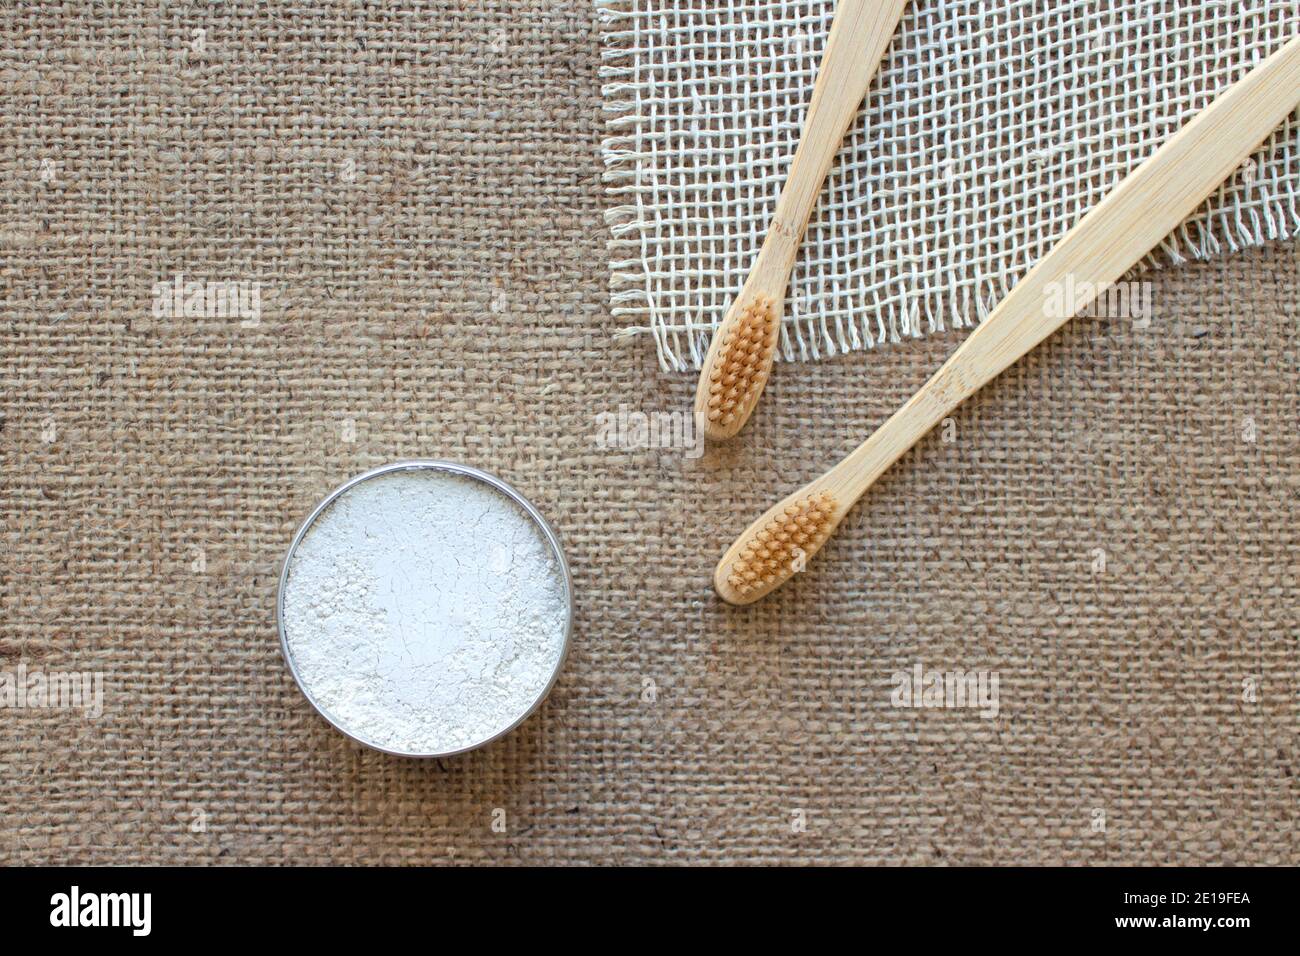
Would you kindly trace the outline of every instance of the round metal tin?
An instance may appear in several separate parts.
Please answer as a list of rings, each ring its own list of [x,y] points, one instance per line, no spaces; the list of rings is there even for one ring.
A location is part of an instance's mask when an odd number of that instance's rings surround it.
[[[297,530],[283,559],[277,591],[276,618],[282,654],[298,688],[311,705],[328,723],[345,736],[366,747],[395,756],[422,758],[450,757],[482,747],[505,736],[535,712],[552,688],[565,661],[570,646],[573,623],[573,597],[571,576],[563,549],[553,529],[536,507],[512,486],[496,476],[474,467],[442,460],[418,459],[394,462],[357,475],[335,489],[316,506]],[[393,750],[380,746],[342,725],[314,699],[298,672],[290,650],[284,624],[284,595],[290,569],[296,549],[319,516],[346,492],[361,483],[393,471],[436,470],[475,479],[490,486],[522,507],[540,529],[549,543],[563,575],[566,604],[566,615],[562,649],[554,670],[545,686],[529,707],[504,729],[490,737],[469,746],[446,752],[414,753]]]

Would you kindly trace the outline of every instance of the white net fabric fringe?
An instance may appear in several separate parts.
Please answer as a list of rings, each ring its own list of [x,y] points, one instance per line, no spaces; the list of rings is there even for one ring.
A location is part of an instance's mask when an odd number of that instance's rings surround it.
[[[785,360],[818,358],[976,324],[1045,251],[1116,183],[1218,93],[1300,30],[1298,0],[913,0],[881,66],[879,74],[830,174],[792,276],[779,354]],[[610,209],[613,309],[628,334],[653,334],[664,369],[699,368],[710,336],[756,255],[794,150],[835,6],[831,0],[597,0],[604,31],[603,76],[609,135],[604,147]],[[1300,228],[1300,117],[1293,115],[1211,199],[1149,258],[1177,262],[1294,235]]]

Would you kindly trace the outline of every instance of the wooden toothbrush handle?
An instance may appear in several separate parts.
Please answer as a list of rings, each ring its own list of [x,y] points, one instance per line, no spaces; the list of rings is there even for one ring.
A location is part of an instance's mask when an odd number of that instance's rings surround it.
[[[831,490],[846,507],[867,490],[884,471],[959,404],[1048,337],[1114,283],[1193,212],[1300,103],[1300,39],[1299,35],[1227,89],[1122,181],[1056,244],[927,382],[900,410],[815,486]]]
[[[869,89],[873,77],[900,20],[907,0],[839,0],[822,58],[801,137],[764,243],[764,259],[772,258],[771,268],[788,276],[823,185],[847,131]]]

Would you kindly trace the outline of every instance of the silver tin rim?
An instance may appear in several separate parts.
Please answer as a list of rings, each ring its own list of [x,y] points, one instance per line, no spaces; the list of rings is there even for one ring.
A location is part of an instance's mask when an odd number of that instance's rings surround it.
[[[282,654],[298,688],[317,713],[344,736],[370,749],[395,756],[425,759],[434,759],[456,756],[488,745],[512,732],[535,712],[550,693],[563,667],[569,651],[573,626],[573,591],[569,567],[561,544],[551,525],[532,503],[512,486],[495,475],[474,467],[454,462],[431,459],[414,459],[395,462],[375,468],[355,476],[333,490],[313,509],[297,530],[282,561],[276,600],[276,620]],[[344,493],[361,483],[392,471],[437,470],[476,479],[504,494],[523,508],[540,528],[550,544],[563,576],[566,602],[566,620],[560,657],[548,681],[535,700],[513,723],[493,736],[472,745],[451,751],[423,753],[392,750],[363,739],[339,724],[312,696],[298,672],[289,648],[284,623],[284,596],[290,566],[298,545],[319,516]]]

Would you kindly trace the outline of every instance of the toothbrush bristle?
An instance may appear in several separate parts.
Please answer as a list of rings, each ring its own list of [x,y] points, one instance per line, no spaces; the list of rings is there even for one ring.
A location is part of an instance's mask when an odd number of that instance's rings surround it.
[[[836,503],[833,495],[826,490],[790,503],[778,514],[766,521],[743,546],[728,575],[727,583],[742,598],[773,587],[800,570],[805,562],[824,544],[833,529]]]
[[[733,327],[726,331],[710,376],[707,418],[715,425],[725,428],[744,416],[756,401],[767,379],[777,341],[778,325],[775,306],[770,298],[763,295],[743,309]]]

